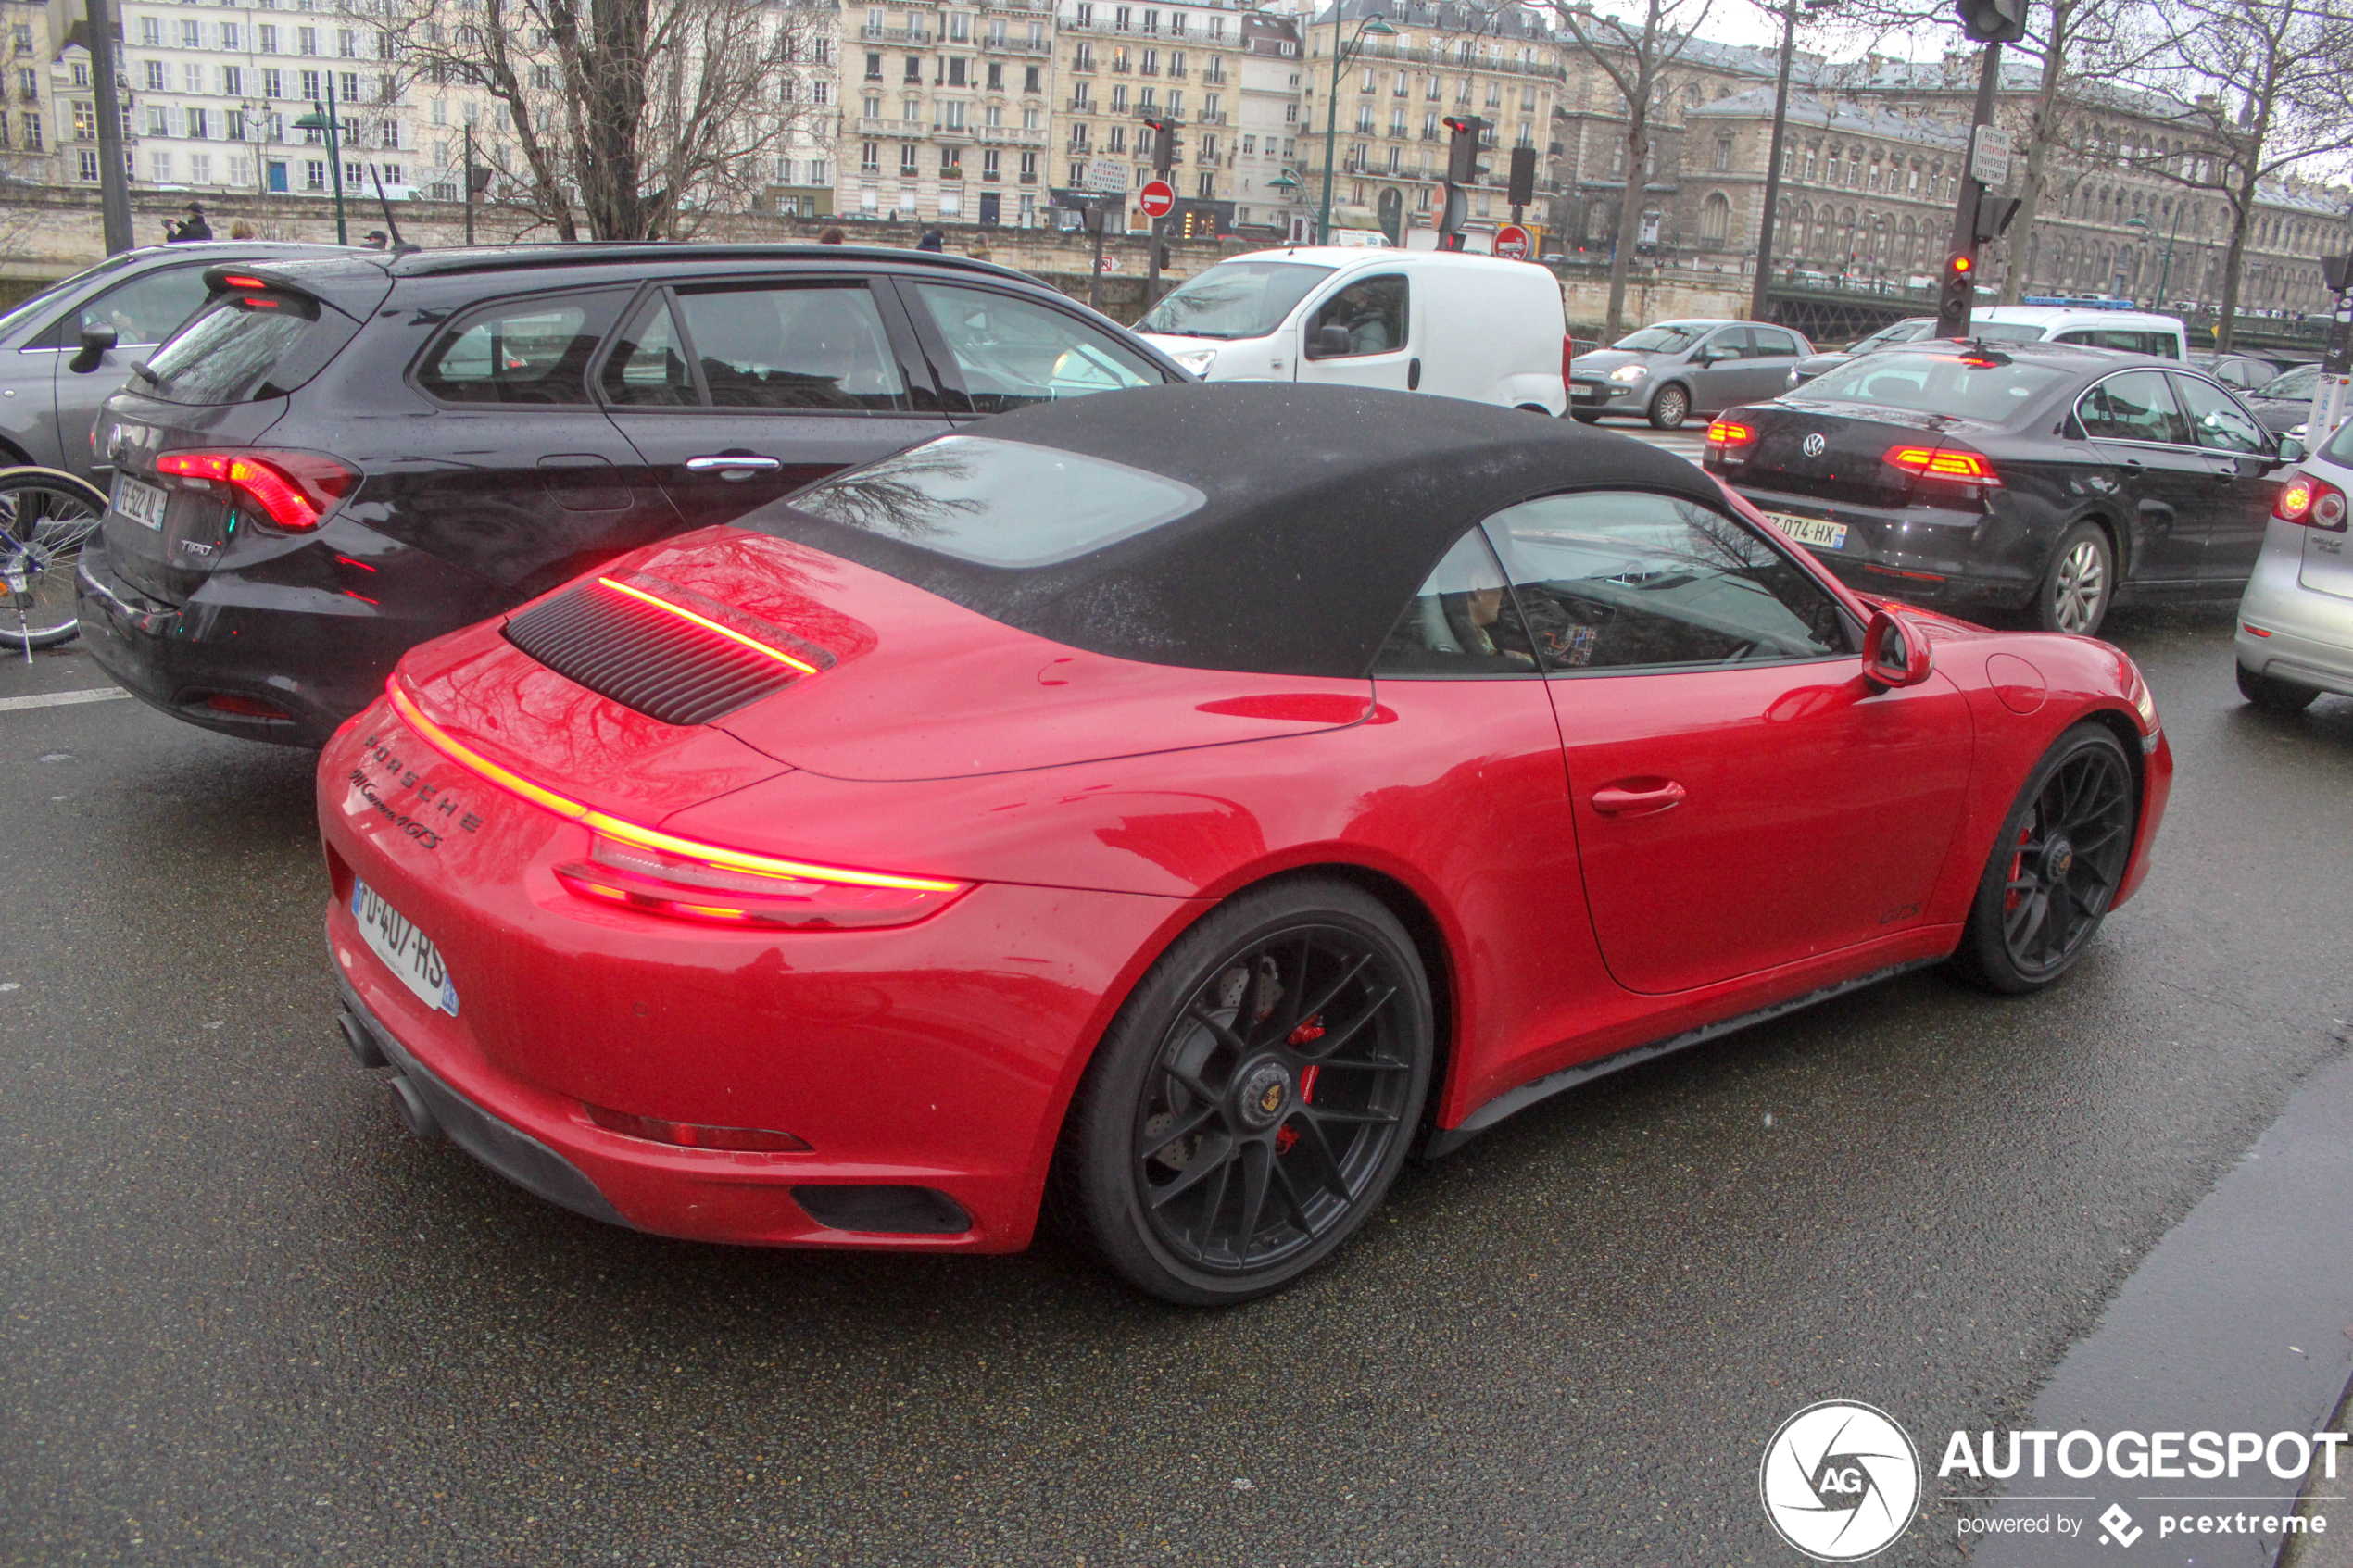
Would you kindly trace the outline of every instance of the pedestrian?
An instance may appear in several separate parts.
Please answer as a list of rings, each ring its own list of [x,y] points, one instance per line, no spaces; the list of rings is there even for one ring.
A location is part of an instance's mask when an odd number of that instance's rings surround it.
[[[230,237],[233,240],[252,240],[258,237],[258,232],[252,222],[239,219],[233,223]]]
[[[846,233],[839,226],[829,226],[822,232],[818,242],[822,245],[846,245],[847,237]]]
[[[175,224],[170,220],[166,220],[166,243],[187,243],[211,241],[213,235],[200,205],[192,202],[185,209],[189,217]]]
[[[921,251],[937,252],[944,252],[944,234],[938,228],[933,228],[926,231],[919,241],[916,248]]]
[[[373,250],[383,250],[388,247],[388,240],[384,232],[380,230],[371,230],[367,232],[363,240],[363,247]]]

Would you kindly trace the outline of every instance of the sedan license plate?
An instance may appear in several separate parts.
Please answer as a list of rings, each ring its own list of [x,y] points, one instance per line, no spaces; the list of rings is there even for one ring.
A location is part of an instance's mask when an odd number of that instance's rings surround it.
[[[1847,526],[1824,520],[1768,511],[1765,515],[1776,528],[1793,540],[1809,546],[1834,549],[1842,548],[1848,531]]]
[[[126,477],[117,477],[112,502],[115,510],[153,530],[160,532],[169,495],[164,489]]]
[[[429,1006],[455,1017],[459,1010],[459,997],[441,955],[431,941],[376,892],[356,879],[351,906],[354,918],[369,947],[403,984]]]

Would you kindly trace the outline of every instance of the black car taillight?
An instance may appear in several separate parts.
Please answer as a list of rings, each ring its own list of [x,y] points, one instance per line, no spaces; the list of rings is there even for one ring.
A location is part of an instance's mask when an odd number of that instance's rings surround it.
[[[1973,486],[1999,487],[2002,483],[1990,462],[1981,454],[1958,448],[1899,445],[1890,448],[1884,456],[1885,463],[1923,477]]]
[[[322,517],[359,483],[360,473],[336,458],[310,452],[249,449],[170,451],[157,458],[158,473],[218,486],[227,491],[233,502],[244,502],[258,509],[260,519],[285,532],[304,532],[317,527]]]
[[[2324,531],[2344,532],[2347,527],[2348,498],[2343,490],[2309,473],[2298,471],[2283,486],[2275,501],[2272,516],[2279,520]]]

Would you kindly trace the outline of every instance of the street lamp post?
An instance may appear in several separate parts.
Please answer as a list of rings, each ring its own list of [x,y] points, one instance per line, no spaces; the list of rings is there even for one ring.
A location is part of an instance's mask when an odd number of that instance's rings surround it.
[[[348,245],[340,156],[339,130],[335,115],[336,103],[333,72],[325,72],[326,97],[323,111],[315,99],[311,112],[294,122],[296,129],[324,131],[330,162],[338,245]]]
[[[1780,53],[1775,104],[1750,309],[1751,320],[1763,320],[1768,311],[1768,292],[1772,261],[1774,231],[1780,194],[1790,79],[1792,73],[1794,31],[1801,13],[1830,8],[1837,0],[1786,0],[1780,12],[1784,23]]]
[[[1280,169],[1277,177],[1269,182],[1271,187],[1282,193],[1281,199],[1286,209],[1290,208],[1296,200],[1297,193],[1302,182],[1292,169],[1286,168]],[[1286,227],[1295,224],[1295,218],[1286,211]]]
[[[1353,36],[1343,45],[1340,35],[1344,14],[1343,0],[1334,0],[1334,33],[1335,50],[1326,137],[1324,175],[1317,238],[1318,245],[1328,245],[1334,184],[1337,107],[1341,73],[1348,60],[1356,56],[1365,36],[1391,36],[1397,31],[1378,14],[1362,19]]]
[[[2155,308],[2161,311],[2166,308],[2164,296],[2170,281],[2170,270],[2179,232],[2187,204],[2177,198],[2174,205],[2175,208],[2174,221],[2169,235],[2168,244],[2162,258]]]

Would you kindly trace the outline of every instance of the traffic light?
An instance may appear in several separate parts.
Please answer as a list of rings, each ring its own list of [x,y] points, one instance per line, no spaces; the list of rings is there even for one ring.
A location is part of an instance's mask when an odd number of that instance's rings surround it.
[[[1486,123],[1479,116],[1447,117],[1442,122],[1451,132],[1447,181],[1451,183],[1466,185],[1478,183],[1485,172],[1478,164]]]
[[[2353,288],[2353,254],[2334,256],[2322,256],[2320,260],[2325,285],[2331,293],[2341,295]]]
[[[1507,198],[1507,204],[1515,207],[1523,207],[1532,203],[1537,162],[1536,149],[1531,145],[1522,145],[1513,148]]]
[[[1146,118],[1141,122],[1153,132],[1152,155],[1154,174],[1164,178],[1170,173],[1180,148],[1176,132],[1176,121],[1172,119]]]
[[[1976,240],[1982,245],[1991,243],[2004,235],[2022,205],[2022,198],[2001,199],[1989,194],[1980,199],[1975,214],[1973,230]]]
[[[1969,330],[1975,293],[1974,257],[1964,251],[1948,257],[1944,266],[1939,300],[1936,337],[1957,339],[1967,337]]]
[[[1978,43],[2005,43],[2017,41],[2025,37],[2028,0],[1957,0],[1957,11],[1966,36]]]

